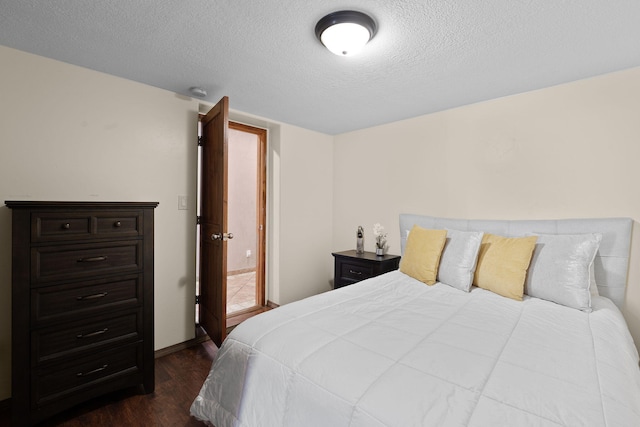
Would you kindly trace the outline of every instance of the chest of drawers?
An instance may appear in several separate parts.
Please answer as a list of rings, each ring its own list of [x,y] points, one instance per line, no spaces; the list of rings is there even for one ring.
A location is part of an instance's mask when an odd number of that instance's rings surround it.
[[[154,391],[153,300],[153,236],[155,203],[116,202],[34,202],[7,201],[6,205],[12,209],[12,411],[13,425],[30,425],[78,403],[105,393],[131,386],[142,385],[146,394]]]

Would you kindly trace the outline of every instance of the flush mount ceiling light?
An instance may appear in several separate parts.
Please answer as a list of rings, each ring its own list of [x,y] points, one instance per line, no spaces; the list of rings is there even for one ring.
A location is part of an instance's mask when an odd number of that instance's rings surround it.
[[[349,56],[354,55],[361,51],[366,44],[372,39],[375,34],[377,29],[374,20],[369,16],[363,13],[355,11],[346,10],[332,13],[320,19],[316,25],[315,30],[316,36],[327,49],[333,53],[340,56]]]

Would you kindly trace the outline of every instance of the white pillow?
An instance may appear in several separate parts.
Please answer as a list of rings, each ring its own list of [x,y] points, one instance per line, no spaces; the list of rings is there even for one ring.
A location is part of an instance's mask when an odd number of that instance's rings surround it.
[[[597,296],[599,296],[599,292],[595,278],[595,270],[594,266],[595,262],[592,262],[590,266],[590,288],[589,286],[590,293],[592,297]]]
[[[591,312],[591,295],[590,288],[592,273],[592,265],[603,235],[597,233],[589,234],[563,235],[537,234],[538,238],[525,283],[525,294],[550,301],[587,312]]]
[[[472,284],[477,263],[478,256],[484,232],[463,231],[447,229],[447,236],[444,248],[441,257],[438,273],[438,281],[469,293]]]

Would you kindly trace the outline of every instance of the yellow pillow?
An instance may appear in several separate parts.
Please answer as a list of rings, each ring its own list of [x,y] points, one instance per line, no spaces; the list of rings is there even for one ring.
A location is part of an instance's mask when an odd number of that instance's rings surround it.
[[[409,234],[407,240],[404,253],[399,266],[400,271],[408,275],[429,285],[433,285],[436,281],[437,273],[440,259],[446,240],[447,230],[433,230],[427,229],[414,225]]]
[[[522,300],[527,271],[531,260],[538,236],[511,238],[485,233],[483,237],[473,284],[481,288],[486,289],[503,296],[517,300]]]

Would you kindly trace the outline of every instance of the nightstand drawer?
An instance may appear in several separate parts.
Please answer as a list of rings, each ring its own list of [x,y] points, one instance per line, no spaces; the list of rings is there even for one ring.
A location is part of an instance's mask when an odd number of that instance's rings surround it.
[[[338,288],[358,282],[397,269],[399,265],[400,256],[387,254],[379,256],[371,252],[358,253],[353,250],[332,253],[335,259],[334,264],[334,288]]]
[[[359,281],[368,278],[373,277],[374,273],[373,266],[369,265],[364,265],[346,262],[342,262],[340,265],[340,270],[339,274],[340,278]]]

